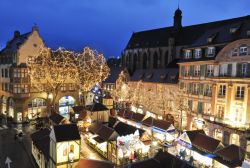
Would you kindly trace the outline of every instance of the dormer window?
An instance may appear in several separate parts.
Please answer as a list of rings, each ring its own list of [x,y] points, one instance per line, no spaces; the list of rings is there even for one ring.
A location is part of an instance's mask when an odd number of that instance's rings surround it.
[[[236,49],[233,49],[232,54],[232,56],[238,56],[238,48],[234,48]]]
[[[195,49],[195,58],[201,58],[202,53],[201,49]]]
[[[185,57],[186,59],[190,59],[192,57],[192,53],[191,50],[185,50]]]
[[[235,28],[230,28],[230,34],[233,34],[237,32],[238,28],[233,27]]]
[[[208,47],[207,52],[207,56],[209,57],[213,57],[215,54],[215,47]]]
[[[243,46],[241,46],[240,49],[240,56],[244,56],[247,55],[248,49],[249,48],[245,45]]]

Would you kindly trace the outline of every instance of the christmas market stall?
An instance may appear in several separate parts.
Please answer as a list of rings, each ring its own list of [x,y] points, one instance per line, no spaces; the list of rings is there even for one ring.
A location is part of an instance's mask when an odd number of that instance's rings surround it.
[[[131,111],[124,110],[120,110],[117,115],[117,118],[121,121],[126,123],[135,127],[140,128],[143,120],[145,117],[145,115],[140,113],[136,113]]]
[[[186,131],[178,138],[177,143],[177,151],[178,151],[177,155],[181,158],[185,160],[195,162],[194,164],[199,167],[206,166],[210,167],[213,166],[214,162],[214,158],[216,157],[215,152],[218,150],[223,148],[223,144],[220,141],[210,137],[206,135],[204,131],[202,130],[194,130],[192,131]]]
[[[91,121],[105,122],[108,122],[109,113],[109,109],[104,105],[100,103],[95,102],[91,105],[87,106],[87,111],[88,115],[91,119]]]

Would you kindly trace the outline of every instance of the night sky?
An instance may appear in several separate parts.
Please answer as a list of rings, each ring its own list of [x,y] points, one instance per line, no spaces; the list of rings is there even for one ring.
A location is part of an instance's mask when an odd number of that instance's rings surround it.
[[[178,0],[0,0],[0,47],[3,48],[8,40],[12,38],[14,30],[18,30],[22,33],[30,31],[35,22],[39,26],[40,33],[48,47],[53,48],[63,47],[74,50],[79,51],[85,46],[89,46],[106,55],[106,57],[115,56],[119,56],[121,52],[125,47],[133,32],[162,27],[171,26],[173,22],[173,15],[178,5]],[[183,25],[189,25],[243,16],[250,15],[249,0],[181,0],[180,7],[183,12]]]

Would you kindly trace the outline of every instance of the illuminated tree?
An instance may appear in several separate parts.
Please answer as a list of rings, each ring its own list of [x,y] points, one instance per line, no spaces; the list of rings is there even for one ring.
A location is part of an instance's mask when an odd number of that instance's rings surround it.
[[[77,53],[60,48],[55,51],[45,47],[41,48],[39,54],[33,56],[29,56],[27,61],[29,70],[29,75],[31,84],[31,88],[35,88],[37,92],[38,91],[46,92],[48,96],[50,93],[53,97],[52,102],[52,106],[55,107],[55,101],[60,91],[62,86],[66,84],[74,84],[75,88],[81,91],[85,92],[89,91],[95,84],[104,80],[108,76],[109,70],[105,59],[103,55],[98,53],[94,51],[89,48],[84,48],[83,53]]]
[[[123,70],[119,75],[119,76],[116,82],[115,88],[111,93],[112,96],[115,101],[128,101],[130,96],[129,92],[130,90],[130,89],[127,82],[126,76]]]

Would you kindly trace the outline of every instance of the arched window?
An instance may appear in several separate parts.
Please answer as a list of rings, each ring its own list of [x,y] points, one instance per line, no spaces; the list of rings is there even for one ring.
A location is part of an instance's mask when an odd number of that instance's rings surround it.
[[[73,152],[74,152],[74,145],[72,143],[70,146],[70,151]]]

